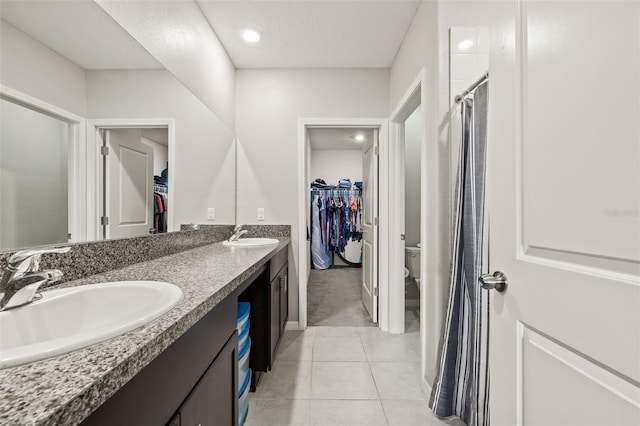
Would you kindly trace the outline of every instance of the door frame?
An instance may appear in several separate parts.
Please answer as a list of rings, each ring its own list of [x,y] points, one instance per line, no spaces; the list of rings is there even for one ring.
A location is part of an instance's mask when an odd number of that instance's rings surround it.
[[[173,191],[175,180],[175,120],[170,118],[157,118],[147,119],[99,119],[87,120],[86,126],[88,145],[92,148],[87,157],[87,176],[91,175],[91,185],[95,194],[91,199],[89,226],[93,233],[93,240],[102,240],[100,217],[101,219],[103,192],[104,188],[102,184],[103,168],[100,147],[103,143],[99,133],[101,129],[132,128],[167,128],[168,134],[168,167],[170,171],[168,178],[168,232],[175,231],[174,216],[174,195]]]
[[[307,205],[308,201],[307,160],[309,153],[307,146],[307,128],[340,127],[379,128],[378,148],[379,152],[378,184],[378,236],[378,280],[379,296],[378,301],[379,317],[379,327],[384,331],[388,330],[388,272],[388,235],[389,211],[382,209],[389,205],[388,166],[388,131],[389,123],[387,118],[298,118],[298,284],[298,327],[301,331],[307,328],[307,289],[309,274],[309,245],[307,239]]]
[[[390,207],[394,213],[390,217],[399,217],[405,213],[405,204],[400,202],[404,197],[405,166],[404,151],[404,123],[418,106],[420,106],[423,98],[422,89],[424,85],[424,71],[423,69],[405,93],[394,110],[390,117],[389,169]],[[389,277],[390,287],[389,298],[390,322],[389,332],[394,333],[404,333],[405,323],[405,301],[404,276],[405,258],[400,235],[405,232],[401,221],[391,220],[389,226]],[[424,193],[423,189],[425,174],[425,163],[424,159],[426,139],[426,127],[422,116],[421,145],[421,241],[427,241],[424,235],[426,209],[423,201]],[[423,262],[425,258],[426,250],[421,250],[421,271],[425,271]],[[424,306],[421,299],[421,307]]]
[[[36,110],[52,116],[68,123],[69,127],[68,166],[68,232],[72,235],[68,242],[87,242],[88,209],[91,192],[90,188],[86,185],[87,177],[84,160],[89,149],[86,139],[86,118],[5,85],[0,85],[0,97]]]
[[[433,277],[439,276],[434,272],[439,269],[437,259],[443,256],[436,256],[436,250],[443,250],[435,240],[435,233],[431,228],[437,219],[435,208],[431,212],[428,207],[435,202],[433,191],[429,187],[430,179],[437,177],[437,171],[427,169],[433,149],[429,149],[429,135],[427,119],[427,103],[428,95],[426,70],[422,68],[418,73],[397,104],[390,116],[389,149],[390,153],[389,164],[389,186],[392,197],[389,201],[394,217],[404,213],[405,206],[398,203],[399,196],[404,189],[404,122],[418,106],[422,106],[420,206],[421,246],[420,262],[421,272],[420,313],[420,347],[422,387],[426,394],[430,393],[431,387],[426,378],[428,360],[433,357],[429,352],[437,352],[441,328],[438,316],[443,309],[442,292]],[[401,222],[393,221],[389,224],[389,283],[398,282],[389,288],[390,333],[404,333],[405,300],[403,275],[404,267],[404,254],[401,250],[400,236],[404,231],[401,226]],[[426,350],[431,347],[431,351]]]

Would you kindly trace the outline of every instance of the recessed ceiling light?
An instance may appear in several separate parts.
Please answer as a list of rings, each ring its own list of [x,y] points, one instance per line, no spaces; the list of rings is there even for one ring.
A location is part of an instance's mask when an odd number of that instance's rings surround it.
[[[359,142],[361,142],[365,140],[365,136],[362,134],[358,134],[355,136],[355,140]]]
[[[242,38],[246,41],[250,43],[255,43],[259,41],[261,37],[260,33],[257,30],[248,28],[241,31]]]
[[[466,50],[470,48],[474,45],[474,41],[469,39],[468,40],[464,40],[458,43],[457,47],[461,50]]]

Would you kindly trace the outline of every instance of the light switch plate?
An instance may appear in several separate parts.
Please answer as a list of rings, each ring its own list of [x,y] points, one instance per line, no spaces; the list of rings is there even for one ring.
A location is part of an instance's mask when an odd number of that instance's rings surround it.
[[[210,220],[215,220],[215,208],[208,208],[207,213],[207,219]]]
[[[258,208],[257,211],[257,220],[265,220],[265,213],[264,208]]]

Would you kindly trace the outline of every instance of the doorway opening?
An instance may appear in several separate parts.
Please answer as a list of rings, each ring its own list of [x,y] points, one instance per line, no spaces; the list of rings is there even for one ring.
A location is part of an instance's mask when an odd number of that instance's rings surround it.
[[[404,158],[398,158],[404,162],[404,179],[400,179],[405,189],[401,193],[404,197],[404,201],[400,203],[404,208],[404,250],[405,322],[404,333],[420,332],[420,295],[422,291],[421,262],[421,177],[422,113],[421,105],[418,105],[404,122],[404,138],[400,142],[403,146]]]
[[[75,194],[77,164],[78,130],[79,119],[67,112],[50,108],[42,102],[22,96],[10,96],[2,91],[0,95],[0,200],[0,250],[4,251],[34,246],[58,244],[77,241],[80,233],[73,221],[78,209]],[[40,208],[46,204],[46,209]]]
[[[365,253],[369,256],[372,248],[363,237],[366,224],[365,210],[370,202],[370,192],[363,188],[366,174],[370,168],[372,151],[376,145],[377,129],[342,127],[334,128],[308,128],[309,148],[309,173],[312,180],[309,188],[310,214],[307,225],[310,230],[310,247],[311,267],[307,289],[308,309],[308,324],[312,326],[374,326],[371,298],[364,281],[371,278],[363,274],[363,260]],[[372,269],[370,264],[364,270]]]
[[[429,136],[426,110],[429,104],[426,83],[426,70],[422,69],[407,89],[390,116],[389,157],[389,202],[394,220],[389,223],[389,331],[393,333],[407,333],[419,349],[421,362],[422,389],[429,395],[431,387],[427,379],[432,373],[437,356],[440,334],[443,299],[437,278],[439,271],[436,264],[442,249],[436,242],[434,226],[438,204],[436,196],[438,189],[437,146]],[[419,302],[413,301],[413,287],[408,295],[405,283],[405,268],[415,270],[409,273],[414,279],[407,282],[419,291]],[[418,322],[408,314],[412,304],[418,303]],[[406,257],[406,247],[416,247],[420,243],[419,250],[414,250],[415,257]],[[412,164],[407,158],[413,150],[412,158],[419,158],[418,162]],[[408,234],[419,235],[418,240]],[[410,197],[416,202],[410,203]],[[419,217],[419,228],[416,221]]]
[[[166,233],[168,229],[168,132],[166,128],[100,128],[103,143],[101,153],[103,160],[102,186],[103,190],[101,226],[104,239],[133,237],[148,234]]]
[[[158,120],[151,122],[137,121],[129,123],[103,120],[99,123],[92,123],[98,156],[97,173],[97,184],[99,195],[96,219],[98,232],[98,237],[104,239],[123,238],[165,233],[175,230],[172,222],[173,210],[172,141],[172,126],[170,121]]]
[[[300,119],[299,183],[299,242],[298,253],[300,261],[299,288],[299,329],[304,330],[307,325],[362,326],[376,325],[386,312],[378,301],[383,292],[381,286],[386,281],[379,281],[380,261],[377,250],[383,245],[379,239],[384,233],[379,231],[387,214],[381,214],[378,206],[387,206],[382,202],[378,202],[380,196],[386,197],[386,192],[378,190],[380,149],[387,144],[387,119]]]

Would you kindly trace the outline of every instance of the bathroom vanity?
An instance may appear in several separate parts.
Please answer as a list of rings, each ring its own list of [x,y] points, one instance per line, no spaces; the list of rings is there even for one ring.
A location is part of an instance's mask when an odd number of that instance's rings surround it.
[[[278,244],[266,247],[240,248],[225,247],[220,243],[205,246],[64,284],[70,286],[128,279],[159,280],[174,283],[182,289],[185,297],[175,308],[160,318],[138,329],[101,343],[57,357],[0,371],[0,390],[3,396],[0,406],[0,423],[19,424],[69,424],[102,425],[107,424],[236,425],[238,420],[238,345],[236,327],[238,301],[249,301],[251,305],[250,322],[251,349],[250,365],[258,377],[272,368],[288,316],[288,238],[279,238]]]

